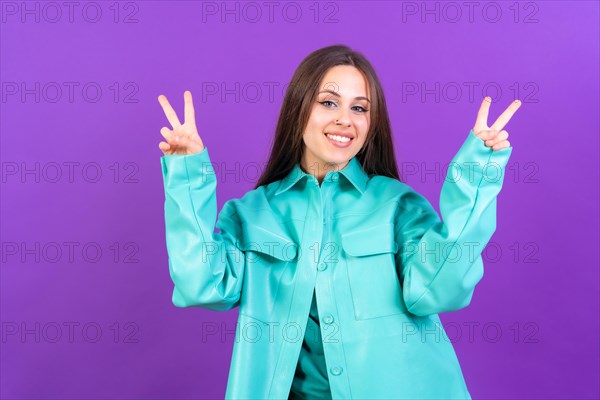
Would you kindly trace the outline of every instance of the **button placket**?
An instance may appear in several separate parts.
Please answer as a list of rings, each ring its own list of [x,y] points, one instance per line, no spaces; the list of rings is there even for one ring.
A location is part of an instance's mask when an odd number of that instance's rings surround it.
[[[325,356],[326,363],[334,366],[329,369],[330,376],[340,376],[343,370],[342,366],[345,360],[340,338],[337,308],[333,300],[333,294],[330,280],[333,272],[329,267],[334,267],[325,259],[332,253],[328,251],[323,252],[327,245],[331,241],[332,217],[334,211],[333,197],[339,177],[338,172],[332,172],[324,180],[321,190],[321,207],[323,220],[320,252],[316,267],[317,273],[316,291],[317,301],[321,324],[321,335],[323,339],[322,345]],[[349,397],[349,388],[347,379],[336,378],[335,382],[330,382],[332,392],[343,397]]]

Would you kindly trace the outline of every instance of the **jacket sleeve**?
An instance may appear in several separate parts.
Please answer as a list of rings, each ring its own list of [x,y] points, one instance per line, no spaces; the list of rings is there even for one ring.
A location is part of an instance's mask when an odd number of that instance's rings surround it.
[[[232,200],[227,201],[220,212],[216,226],[220,232],[214,233],[217,210],[216,187],[217,179],[206,146],[201,152],[190,155],[168,155],[161,157],[161,161],[165,195],[164,208],[167,252],[170,276],[175,286],[172,297],[173,304],[178,307],[197,306],[218,311],[231,309],[238,306],[245,265],[245,255],[238,247],[241,225]]]
[[[483,265],[481,254],[496,229],[496,198],[502,186],[505,168],[512,151],[512,147],[494,151],[471,131],[450,164],[440,195],[441,220],[425,197],[410,189],[401,197],[396,218],[395,235],[399,248],[396,258],[403,291],[403,298],[409,312],[421,316],[457,310],[469,305],[476,285],[483,277]]]

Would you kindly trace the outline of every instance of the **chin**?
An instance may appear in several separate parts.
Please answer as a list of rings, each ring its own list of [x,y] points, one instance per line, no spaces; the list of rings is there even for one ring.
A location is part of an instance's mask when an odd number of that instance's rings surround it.
[[[343,164],[347,162],[348,162],[351,157],[347,156],[339,156],[326,158],[322,159],[328,164],[334,165],[335,164]]]

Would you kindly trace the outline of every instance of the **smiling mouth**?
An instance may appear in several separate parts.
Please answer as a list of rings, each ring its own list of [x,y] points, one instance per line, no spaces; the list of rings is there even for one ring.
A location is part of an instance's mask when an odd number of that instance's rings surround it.
[[[339,143],[348,143],[354,139],[344,136],[325,133],[325,136],[332,140],[333,140]]]

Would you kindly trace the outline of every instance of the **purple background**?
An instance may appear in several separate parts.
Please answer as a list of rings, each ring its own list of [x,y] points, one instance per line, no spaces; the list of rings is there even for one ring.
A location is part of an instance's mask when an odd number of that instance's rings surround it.
[[[468,308],[440,316],[455,346],[471,395],[479,399],[599,398],[599,253],[598,249],[599,159],[599,5],[596,1],[477,2],[471,17],[463,2],[301,2],[277,4],[271,21],[264,3],[226,3],[234,14],[214,15],[208,11],[223,4],[183,1],[79,2],[71,20],[63,2],[25,2],[32,14],[23,14],[22,2],[3,1],[1,31],[1,104],[2,217],[1,314],[2,329],[0,385],[2,398],[222,398],[225,392],[237,310],[221,313],[198,309],[177,309],[172,304],[164,233],[163,190],[159,156],[160,127],[169,125],[156,98],[164,93],[182,119],[184,89],[193,91],[198,129],[216,167],[234,172],[219,175],[218,204],[251,190],[267,157],[281,103],[283,87],[305,55],[323,46],[342,43],[364,53],[376,68],[383,83],[391,117],[398,160],[406,182],[425,195],[437,209],[444,170],[472,127],[482,97],[493,96],[490,123],[517,97],[524,104],[506,127],[513,150],[498,204],[498,226],[484,257],[485,273]],[[69,242],[75,242],[73,258],[69,257]],[[294,22],[296,9],[303,14]],[[71,180],[68,165],[74,165]]]

